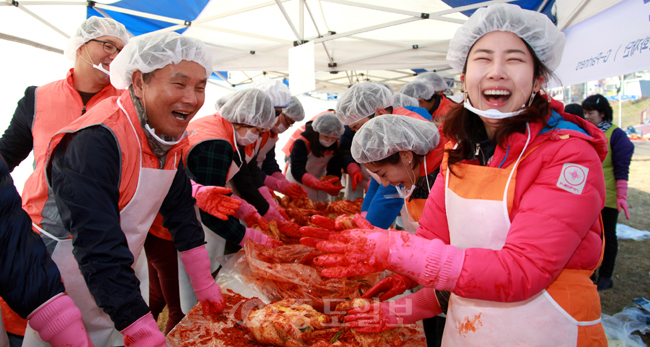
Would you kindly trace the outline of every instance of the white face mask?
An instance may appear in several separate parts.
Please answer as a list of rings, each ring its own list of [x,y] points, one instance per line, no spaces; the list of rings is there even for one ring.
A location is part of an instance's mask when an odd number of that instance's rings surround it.
[[[152,136],[155,140],[164,145],[171,146],[178,144],[187,134],[187,132],[185,132],[176,140],[168,141],[164,140],[155,133],[155,129],[150,127],[148,123],[146,125],[145,123],[145,128]]]
[[[275,127],[272,129],[274,133],[278,134],[282,133],[288,129],[289,128],[285,127],[283,123],[279,123],[281,124],[276,127]]]
[[[498,110],[494,109],[489,109],[485,111],[474,108],[471,104],[468,97],[464,103],[464,107],[474,113],[478,115],[486,118],[495,119],[502,119],[512,117],[518,115],[523,112],[523,108],[527,105],[522,105],[522,109],[514,112],[502,112]]]
[[[236,130],[235,132],[236,140],[239,145],[243,146],[247,146],[254,143],[258,140],[259,136],[259,135],[254,134],[252,131],[248,130],[245,136],[243,137],[240,136]]]
[[[400,198],[405,199],[409,198],[413,191],[415,190],[416,186],[414,185],[409,189],[400,185],[396,187],[397,193],[397,194]]]
[[[320,137],[319,136],[319,141],[321,145],[322,145],[326,148],[327,148],[334,144],[337,140],[327,141]]]

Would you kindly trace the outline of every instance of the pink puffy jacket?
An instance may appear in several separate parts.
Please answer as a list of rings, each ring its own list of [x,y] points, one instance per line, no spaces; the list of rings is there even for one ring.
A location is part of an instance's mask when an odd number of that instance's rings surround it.
[[[532,138],[528,148],[540,146],[519,164],[516,180],[513,208],[510,215],[511,225],[504,247],[500,250],[472,248],[466,250],[463,268],[454,293],[463,297],[502,302],[513,302],[525,300],[549,286],[563,269],[595,269],[599,262],[602,248],[600,214],[605,202],[605,185],[601,162],[607,154],[607,145],[604,133],[588,122],[574,115],[563,113],[561,103],[551,102],[554,110],[549,117],[549,128],[543,128],[543,124],[530,124]],[[450,239],[445,207],[445,180],[441,173],[436,180],[425,206],[417,234],[428,239],[438,238],[448,244]],[[573,194],[556,186],[564,163],[579,164],[589,169],[586,184],[581,194]],[[505,149],[498,146],[489,167],[497,167],[505,160],[501,167],[506,167],[516,161],[525,144],[527,136],[519,132],[509,136]]]

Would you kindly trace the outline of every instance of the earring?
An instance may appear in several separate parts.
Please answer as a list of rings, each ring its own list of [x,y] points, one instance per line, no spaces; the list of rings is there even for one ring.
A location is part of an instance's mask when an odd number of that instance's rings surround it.
[[[531,95],[530,99],[529,100],[528,104],[529,108],[531,106],[534,99],[536,95],[536,92],[533,92]]]

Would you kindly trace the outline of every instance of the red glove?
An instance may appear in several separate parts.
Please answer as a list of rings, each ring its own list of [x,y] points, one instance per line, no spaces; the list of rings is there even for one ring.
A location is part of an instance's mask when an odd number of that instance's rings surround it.
[[[311,218],[311,222],[314,224],[318,225],[320,227],[330,230],[335,230],[335,225],[334,221],[329,218],[319,215],[313,215]]]
[[[351,163],[347,166],[346,170],[348,174],[350,177],[352,185],[352,191],[356,190],[357,184],[361,182],[363,179],[363,175],[361,172],[359,165],[355,163]]]
[[[207,250],[204,244],[200,246],[183,252],[181,252],[181,258],[197,298],[202,305],[204,315],[222,312],[225,306],[225,302],[221,293],[220,287],[216,284],[214,279],[211,274],[210,267],[210,262]]]
[[[397,295],[403,294],[406,290],[415,287],[417,284],[408,277],[397,274],[396,275],[384,278],[363,294],[362,298],[373,298],[380,294],[379,299],[381,301],[385,301]]]
[[[151,312],[150,312],[143,316],[126,328],[121,331],[123,335],[123,341],[126,347],[165,347],[167,346],[164,335],[160,331],[156,322],[153,318]]]
[[[227,220],[229,215],[233,215],[242,203],[238,200],[225,195],[231,193],[231,189],[223,187],[213,186],[204,186],[192,181],[192,194],[196,201],[196,205],[202,210],[222,220]]]
[[[337,196],[343,187],[334,185],[335,182],[340,181],[338,178],[333,178],[323,182],[320,181],[311,174],[305,173],[302,178],[302,183],[306,186],[312,189],[319,190],[327,192],[330,196]]]
[[[625,215],[628,220],[630,219],[629,209],[628,205],[626,201],[627,200],[628,184],[627,180],[616,180],[617,196],[617,201],[616,199],[617,207],[619,212],[624,211]]]
[[[260,228],[264,230],[264,231],[268,231],[268,223],[262,216],[261,217],[257,211],[253,211],[244,217],[244,221],[248,227],[251,227],[256,224],[260,226]]]
[[[344,319],[348,328],[357,328],[356,333],[377,333],[392,329],[401,325],[414,323],[422,319],[433,317],[443,312],[442,311],[435,295],[435,291],[430,288],[424,288],[416,293],[400,299],[390,302],[383,302],[361,307],[348,311],[348,315]]]
[[[432,287],[439,290],[453,291],[460,275],[463,266],[465,251],[451,245],[447,245],[438,239],[430,240],[401,231],[351,229],[327,236],[329,240],[316,243],[316,249],[332,254],[318,256],[313,262],[318,266],[327,267],[321,271],[322,276],[338,278],[355,276],[382,271],[388,269],[403,275],[407,275],[425,287]]]
[[[305,190],[299,185],[298,184],[289,182],[293,185],[287,193],[282,193],[293,198],[295,197],[290,195],[291,194],[296,195],[297,198],[303,197],[307,197],[307,194]],[[271,176],[281,181],[286,181],[288,182],[285,176],[280,172],[276,172],[271,175]]]
[[[365,215],[361,214],[355,214],[354,219],[354,221],[358,228],[365,229],[373,229],[375,228],[370,222],[366,220]]]
[[[300,232],[301,227],[297,224],[293,222],[289,221],[280,221],[282,222],[277,222],[278,230],[283,234],[289,237],[296,238],[300,238],[303,236]]]
[[[52,298],[32,312],[28,317],[30,326],[39,333],[42,340],[49,343],[53,347],[61,347],[65,346],[76,347],[94,347],[85,328],[80,310],[77,308],[71,298],[63,293],[60,293]]]

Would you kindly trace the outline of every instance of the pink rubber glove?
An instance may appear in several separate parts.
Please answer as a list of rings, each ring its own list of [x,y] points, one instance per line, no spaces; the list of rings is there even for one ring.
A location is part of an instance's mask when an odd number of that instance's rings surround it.
[[[286,193],[284,192],[282,193],[293,198],[296,198],[307,197],[307,194],[304,188],[299,185],[298,184],[289,182],[292,186],[288,192]],[[271,176],[278,180],[288,182],[285,176],[280,172],[276,172],[271,175]]]
[[[383,302],[361,307],[348,311],[348,315],[343,319],[347,322],[346,327],[355,328],[357,333],[377,333],[392,329],[401,325],[414,323],[422,319],[436,316],[442,312],[435,295],[435,291],[430,288],[424,288],[416,293],[391,302]]]
[[[385,301],[397,295],[403,294],[406,290],[415,287],[417,284],[409,278],[399,274],[384,278],[363,294],[362,298],[373,298],[380,294],[379,299],[381,301]]]
[[[616,201],[618,210],[620,213],[622,209],[623,210],[628,221],[630,218],[628,205],[626,201],[627,200],[628,184],[627,180],[616,180],[617,195],[617,199]]]
[[[143,316],[126,328],[121,331],[123,335],[123,341],[126,347],[165,347],[167,346],[164,335],[160,331],[156,322],[150,312]]]
[[[364,219],[367,217],[368,211],[363,211],[359,214],[363,217],[364,217]]]
[[[461,271],[464,259],[464,251],[453,246],[445,244],[438,239],[430,240],[401,231],[396,231],[352,229],[329,235],[328,240],[317,243],[316,248],[324,252],[333,254],[320,256],[314,259],[314,264],[328,268],[321,271],[323,276],[337,278],[349,277],[382,271],[387,269],[408,276],[423,286],[430,287],[440,290],[453,291]]]
[[[350,163],[349,165],[348,163],[346,170],[351,179],[352,187],[352,191],[356,190],[357,184],[361,182],[363,179],[363,175],[361,172],[359,165],[355,163]]]
[[[203,186],[191,180],[192,188],[192,195],[197,200],[196,205],[202,210],[222,220],[227,220],[229,215],[233,215],[242,203],[238,200],[225,195],[233,192],[229,188],[214,186]]]
[[[264,186],[264,187],[257,188],[261,195],[262,195],[269,205],[269,207],[267,211],[263,217],[269,221],[274,220],[272,221],[281,222],[286,221],[286,214],[280,213],[280,209],[268,188]]]
[[[204,315],[221,312],[224,308],[225,304],[220,287],[216,284],[214,279],[211,274],[210,267],[210,262],[205,244],[200,246],[183,252],[181,252],[181,258],[197,298],[202,305]]]
[[[333,196],[337,196],[343,187],[334,186],[335,181],[336,182],[340,180],[337,178],[333,178],[327,181],[321,182],[311,174],[305,173],[302,178],[302,183],[306,186],[312,189],[324,191]]]
[[[65,346],[76,347],[94,347],[85,328],[80,310],[77,308],[71,298],[63,293],[52,298],[31,313],[28,317],[29,323],[32,328],[38,332],[42,340],[49,343],[54,347],[61,347]]]
[[[273,190],[278,191],[290,197],[295,199],[307,196],[306,192],[303,188],[296,184],[290,182],[285,179],[280,180],[273,176],[267,175],[264,181],[265,186]],[[283,177],[280,173],[277,173]]]
[[[270,237],[255,229],[250,228],[246,228],[246,232],[244,237],[239,244],[243,248],[247,240],[250,240],[256,243],[266,245],[274,248],[283,245],[283,243]]]
[[[291,221],[280,221],[282,222],[277,222],[278,230],[283,234],[289,237],[297,238],[301,238],[303,236],[300,232],[301,226]]]
[[[263,230],[268,231],[268,223],[258,212],[255,207],[248,203],[244,200],[237,196],[233,195],[233,197],[241,202],[239,209],[235,212],[234,217],[244,221],[249,228],[256,224],[260,226]]]

